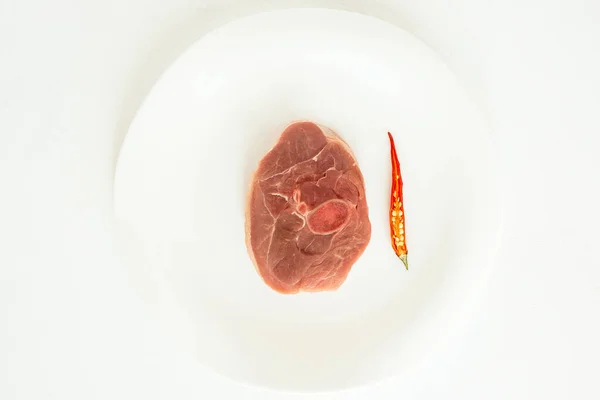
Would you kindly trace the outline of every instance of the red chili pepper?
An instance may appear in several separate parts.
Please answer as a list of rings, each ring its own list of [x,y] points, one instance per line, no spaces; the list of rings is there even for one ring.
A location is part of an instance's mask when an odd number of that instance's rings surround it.
[[[400,168],[400,164],[397,155],[393,138],[390,132],[388,132],[390,142],[391,150],[392,178],[389,216],[390,220],[390,233],[392,246],[396,254],[404,264],[408,271],[407,252],[405,229],[405,220],[403,198],[403,183]]]

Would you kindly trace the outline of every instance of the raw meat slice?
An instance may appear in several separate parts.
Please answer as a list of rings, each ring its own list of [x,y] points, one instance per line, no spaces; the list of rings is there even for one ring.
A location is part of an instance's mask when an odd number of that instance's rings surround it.
[[[251,182],[246,213],[246,242],[249,254],[259,274],[270,287],[281,293],[289,294],[304,291],[318,291],[335,290],[344,282],[352,266],[364,251],[370,239],[371,229],[362,174],[349,147],[332,131],[311,122],[296,122],[286,128],[275,145],[260,162]]]

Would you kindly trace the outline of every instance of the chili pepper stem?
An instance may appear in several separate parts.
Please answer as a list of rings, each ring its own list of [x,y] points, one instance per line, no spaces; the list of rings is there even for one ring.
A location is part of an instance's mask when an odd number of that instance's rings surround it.
[[[406,270],[408,270],[408,266],[407,255],[405,254],[401,255],[399,255],[399,259],[402,261],[405,266]]]

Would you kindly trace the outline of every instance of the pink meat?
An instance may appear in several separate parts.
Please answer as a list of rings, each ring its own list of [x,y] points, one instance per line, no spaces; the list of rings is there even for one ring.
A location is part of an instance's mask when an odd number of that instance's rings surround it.
[[[316,291],[335,290],[344,282],[352,266],[364,251],[370,240],[371,229],[362,174],[347,144],[331,131],[310,122],[296,122],[287,127],[272,150],[268,152],[260,162],[251,183],[246,214],[246,240],[249,253],[259,274],[270,287],[279,292],[289,294],[301,291]]]

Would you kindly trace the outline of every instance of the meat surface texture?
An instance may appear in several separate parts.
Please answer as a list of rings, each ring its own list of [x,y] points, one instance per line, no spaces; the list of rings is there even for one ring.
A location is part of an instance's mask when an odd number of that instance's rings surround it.
[[[259,274],[268,285],[278,292],[288,294],[304,291],[324,291],[337,289],[345,280],[352,266],[364,251],[370,240],[371,231],[362,173],[348,145],[330,130],[311,122],[296,122],[286,128],[275,145],[262,159],[252,179],[246,213],[246,240],[249,253]]]

